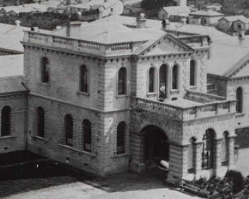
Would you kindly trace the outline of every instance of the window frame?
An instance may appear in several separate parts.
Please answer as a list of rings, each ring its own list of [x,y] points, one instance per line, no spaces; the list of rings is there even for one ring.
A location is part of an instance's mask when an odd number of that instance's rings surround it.
[[[50,74],[49,63],[49,59],[46,57],[42,57],[41,60],[41,83],[48,84],[49,84],[50,80]]]
[[[120,96],[125,96],[128,94],[127,79],[128,81],[127,74],[128,72],[126,67],[122,67],[118,70],[117,87],[117,95]],[[124,74],[121,74],[122,71],[124,71]],[[119,91],[122,90],[122,92]],[[120,78],[121,77],[123,78]]]
[[[90,72],[88,68],[85,64],[84,64],[80,66],[80,71],[79,86],[79,91],[82,93],[89,94],[89,76]]]
[[[236,112],[239,113],[243,113],[243,89],[242,87],[238,87],[236,90],[236,101],[237,99],[236,106]]]
[[[150,67],[148,73],[148,93],[155,93],[156,91],[156,68],[154,67]],[[153,71],[152,75],[151,72],[151,71]]]
[[[91,152],[92,148],[92,126],[91,122],[87,119],[85,119],[82,121],[82,125],[83,141],[83,150],[89,152]],[[90,126],[87,126],[88,125]]]
[[[179,90],[179,65],[175,64],[174,64],[172,68],[172,90]]]
[[[126,134],[127,124],[123,121],[121,122],[117,125],[117,130],[116,145],[116,153],[117,155],[124,154],[125,154],[125,140]]]
[[[159,96],[159,101],[162,97],[163,100],[167,98],[168,96],[168,82],[169,84],[168,77],[169,69],[168,65],[164,64],[162,64],[159,69],[159,77],[158,82],[159,86],[158,90]],[[164,70],[165,74],[164,73],[165,78],[164,81],[160,81],[162,80],[161,73],[162,75],[162,68],[165,68],[165,72]],[[163,92],[165,92],[164,94],[161,90],[162,85],[163,86],[165,87],[165,91]]]
[[[64,125],[65,141],[65,145],[72,147],[73,147],[73,129],[74,131],[73,125],[74,121],[73,123],[73,118],[70,114],[66,114],[64,117]]]
[[[12,108],[9,106],[4,106],[1,111],[1,137],[11,136],[9,135],[11,135],[12,115]],[[8,112],[5,112],[6,111]]]
[[[39,106],[36,110],[37,123],[36,128],[37,132],[37,136],[43,138],[45,137],[45,112],[43,108]]]
[[[190,86],[192,87],[196,86],[196,61],[192,59],[190,61]]]

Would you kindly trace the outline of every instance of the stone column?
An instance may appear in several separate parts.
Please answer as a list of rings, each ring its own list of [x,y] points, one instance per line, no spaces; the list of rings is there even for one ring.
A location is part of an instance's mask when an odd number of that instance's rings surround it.
[[[235,165],[235,161],[234,150],[234,144],[235,136],[232,136],[227,139],[229,139],[228,143],[229,141],[228,156],[228,167],[229,169]]]
[[[200,177],[201,172],[202,168],[202,152],[203,142],[197,142],[199,143],[194,143],[195,152],[194,156],[195,154],[194,169],[195,179],[199,179]]]
[[[169,174],[167,180],[169,183],[173,183],[174,184],[180,179],[181,179],[188,174],[188,146],[190,145],[179,145],[174,143],[170,143],[170,147],[169,162]]]
[[[218,139],[214,140],[214,153],[213,162],[214,160],[213,164],[214,174],[217,175],[217,172],[218,174],[220,167],[221,169],[221,151],[222,139]]]
[[[144,133],[132,133],[131,138],[131,151],[132,153],[130,167],[132,171],[139,172],[143,171],[145,169],[144,158]]]

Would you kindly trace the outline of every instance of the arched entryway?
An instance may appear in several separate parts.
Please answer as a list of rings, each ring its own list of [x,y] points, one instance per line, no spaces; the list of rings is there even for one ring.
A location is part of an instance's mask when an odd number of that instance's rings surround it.
[[[168,161],[169,159],[169,148],[168,139],[163,130],[162,130],[156,126],[153,125],[149,125],[142,129],[142,131],[144,134],[144,160],[146,165],[148,165],[152,163],[158,163],[161,161],[159,160],[164,160]]]

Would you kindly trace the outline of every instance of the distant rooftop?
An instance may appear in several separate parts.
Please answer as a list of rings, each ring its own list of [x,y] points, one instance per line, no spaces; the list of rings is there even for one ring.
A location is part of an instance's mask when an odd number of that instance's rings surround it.
[[[239,20],[246,23],[249,23],[249,18],[247,18],[242,15],[236,15],[234,16],[226,16],[221,19],[223,19],[228,20],[226,21],[233,22]]]
[[[198,11],[190,13],[190,15],[195,16],[224,16],[224,14],[211,10],[206,11],[202,10]]]

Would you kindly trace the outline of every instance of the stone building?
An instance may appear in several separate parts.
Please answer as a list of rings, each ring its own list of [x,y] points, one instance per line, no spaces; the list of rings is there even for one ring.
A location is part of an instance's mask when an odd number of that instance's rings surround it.
[[[11,85],[18,85],[14,91],[2,92],[3,100],[1,104],[1,137],[2,145],[14,146],[18,143],[20,147],[12,150],[22,150],[26,149],[54,160],[97,175],[104,176],[118,172],[130,170],[138,172],[144,171],[160,160],[166,160],[169,164],[169,172],[168,181],[173,182],[179,178],[193,179],[203,176],[209,177],[213,175],[223,176],[226,171],[234,166],[234,150],[236,106],[235,96],[228,97],[215,95],[207,93],[207,75],[208,69],[206,64],[212,59],[211,40],[208,35],[189,34],[172,30],[170,34],[162,30],[146,27],[146,19],[141,16],[136,20],[137,26],[132,28],[117,23],[98,21],[52,32],[37,31],[25,31],[22,43],[24,47],[24,75],[19,77],[11,77]],[[11,101],[7,96],[13,96],[17,97]],[[0,88],[8,83],[1,83],[0,77]],[[2,149],[1,153],[7,152]]]

